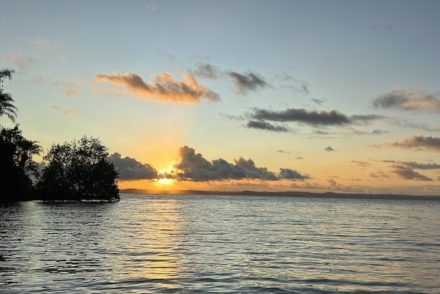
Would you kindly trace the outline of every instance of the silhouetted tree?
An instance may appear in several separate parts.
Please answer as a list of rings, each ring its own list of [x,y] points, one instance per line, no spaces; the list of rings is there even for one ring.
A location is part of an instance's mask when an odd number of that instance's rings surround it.
[[[7,93],[6,94],[3,90],[3,81],[6,77],[10,79],[12,77],[13,71],[8,69],[2,69],[4,70],[0,70],[0,117],[4,115],[5,115],[13,121],[15,121],[17,109],[13,103],[14,101],[12,97]]]
[[[32,141],[27,139],[22,136],[22,132],[17,124],[12,128],[5,128],[0,125],[0,186],[1,192],[0,201],[17,201],[30,199],[33,191],[33,187],[30,175],[37,175],[37,164],[32,160],[32,156],[41,153],[41,148],[36,141]],[[17,108],[15,107],[13,98],[7,93],[3,92],[3,82],[5,78],[11,78],[13,71],[8,69],[0,70],[0,117],[4,115],[15,122]]]
[[[0,201],[17,201],[30,199],[33,191],[33,187],[32,182],[29,177],[30,173],[37,177],[37,164],[32,160],[32,156],[41,153],[41,148],[36,141],[30,141],[23,137],[18,125],[13,128],[6,128],[0,127],[0,188],[2,192],[1,194]]]
[[[94,138],[83,137],[80,140],[53,145],[50,151],[43,159],[47,161],[47,165],[43,170],[42,175],[37,185],[38,197],[44,200],[119,200],[119,191],[116,184],[116,180],[118,175],[112,163],[107,160],[108,153],[106,148],[98,139]]]

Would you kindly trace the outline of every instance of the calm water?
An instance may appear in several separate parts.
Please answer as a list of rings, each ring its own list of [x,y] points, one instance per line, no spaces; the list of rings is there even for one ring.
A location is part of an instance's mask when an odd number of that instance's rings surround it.
[[[40,292],[45,293],[125,293],[129,292],[154,293],[230,292],[253,293],[318,293],[345,292],[440,293],[440,202],[404,200],[308,199],[304,198],[227,196],[144,196],[124,195],[121,202],[112,204],[93,204],[75,203],[47,204],[36,202],[0,206],[0,252],[7,260],[0,263],[0,293]]]

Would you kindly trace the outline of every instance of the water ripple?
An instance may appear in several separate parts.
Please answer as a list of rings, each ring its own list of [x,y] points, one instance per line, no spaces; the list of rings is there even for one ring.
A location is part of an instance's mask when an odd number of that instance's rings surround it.
[[[124,195],[122,202],[111,204],[64,203],[49,204],[37,202],[0,205],[0,252],[6,260],[0,262],[0,293],[205,293],[209,292],[244,293],[440,293],[440,231],[440,202],[339,199],[318,199],[275,197],[205,196],[170,196]]]

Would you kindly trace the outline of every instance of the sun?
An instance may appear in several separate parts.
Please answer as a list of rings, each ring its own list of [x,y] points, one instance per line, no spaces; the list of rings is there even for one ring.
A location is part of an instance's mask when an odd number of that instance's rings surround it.
[[[159,174],[160,178],[156,180],[156,184],[159,186],[163,187],[167,187],[171,186],[176,182],[175,179],[171,178],[174,173],[174,164],[172,163],[165,168],[161,169],[158,172],[158,176]]]
[[[161,178],[157,180],[158,185],[163,186],[170,186],[174,184],[175,180],[170,178]]]

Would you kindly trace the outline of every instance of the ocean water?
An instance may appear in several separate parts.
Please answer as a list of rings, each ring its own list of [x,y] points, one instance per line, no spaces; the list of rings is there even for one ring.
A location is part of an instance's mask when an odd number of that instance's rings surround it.
[[[120,203],[104,204],[66,203],[49,204],[38,202],[0,205],[0,252],[6,261],[0,261],[0,293],[206,293],[210,292],[257,293],[440,293],[440,201],[351,199],[319,199],[276,197],[227,196],[171,196],[123,195]]]

